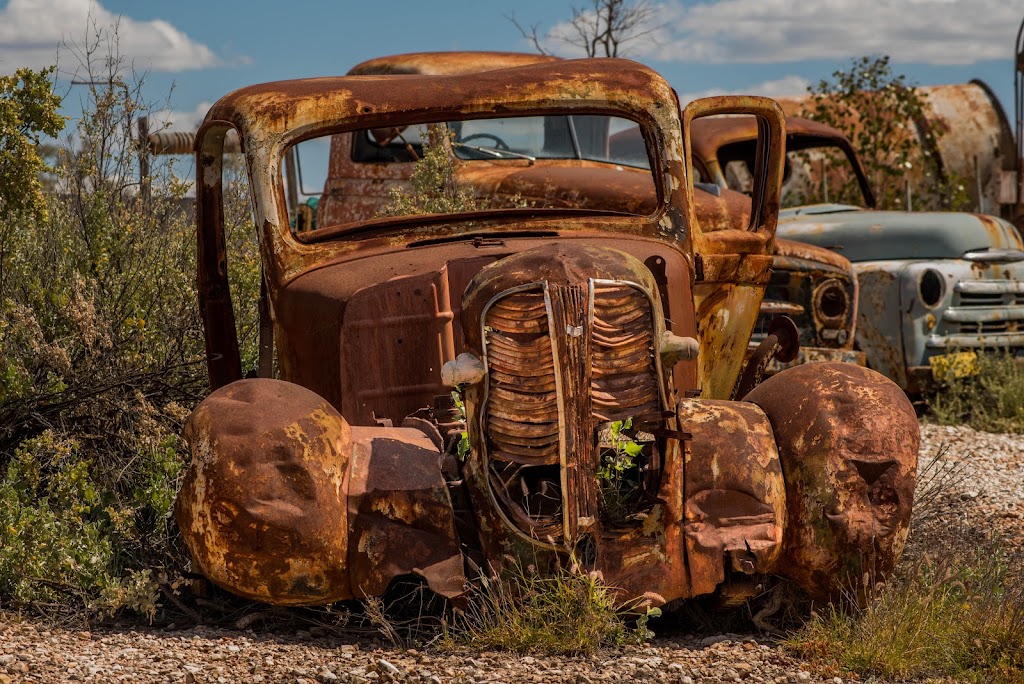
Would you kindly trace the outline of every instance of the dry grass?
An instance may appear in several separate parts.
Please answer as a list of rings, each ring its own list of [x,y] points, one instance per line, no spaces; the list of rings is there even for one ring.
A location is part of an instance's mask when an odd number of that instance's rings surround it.
[[[952,677],[959,681],[1000,684],[1024,682],[1024,577],[1020,576],[1021,549],[991,541],[969,548],[947,548],[921,558],[874,598],[866,609],[849,613],[833,607],[813,616],[810,622],[787,643],[802,656],[832,670],[903,680],[907,679]]]
[[[635,605],[624,606],[616,600],[614,590],[604,584],[596,573],[587,573],[574,564],[557,568],[553,573],[543,575],[514,563],[502,578],[481,576],[469,599],[468,605],[456,614],[445,630],[443,646],[453,649],[467,647],[474,650],[503,650],[524,653],[567,654],[576,655],[593,653],[602,646],[644,642],[654,636],[646,627],[648,618],[660,615],[660,611]],[[641,613],[633,625],[629,624],[629,616]]]

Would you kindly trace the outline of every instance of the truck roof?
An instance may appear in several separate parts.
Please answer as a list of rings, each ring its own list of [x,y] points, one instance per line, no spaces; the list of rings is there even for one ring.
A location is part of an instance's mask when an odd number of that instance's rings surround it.
[[[385,56],[368,60],[358,64],[348,71],[348,75],[381,75],[396,74],[453,75],[517,67],[546,62],[560,61],[561,58],[549,55],[509,52],[477,51],[463,51],[461,52],[419,52]]]

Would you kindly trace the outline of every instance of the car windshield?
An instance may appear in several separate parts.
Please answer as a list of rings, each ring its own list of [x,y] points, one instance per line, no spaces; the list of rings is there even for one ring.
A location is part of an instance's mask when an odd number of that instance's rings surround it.
[[[454,155],[462,160],[525,159],[532,160],[586,160],[649,169],[650,163],[639,125],[626,119],[602,115],[550,115],[541,116],[450,121],[445,124],[451,136],[451,145]],[[377,129],[360,132],[355,137],[352,157],[355,162],[370,163],[409,162],[419,158],[428,135],[428,125],[420,124],[397,129]]]
[[[439,214],[463,214],[494,210],[539,212],[568,210],[649,216],[658,206],[658,194],[641,128],[633,121],[612,116],[563,114],[388,125],[304,140],[295,146],[295,175],[284,165],[290,220],[296,234],[333,227],[343,232],[360,231],[360,223],[382,219]],[[321,192],[311,195],[305,178],[324,178]],[[308,167],[317,159],[321,168],[315,175]],[[329,153],[322,145],[329,140]]]

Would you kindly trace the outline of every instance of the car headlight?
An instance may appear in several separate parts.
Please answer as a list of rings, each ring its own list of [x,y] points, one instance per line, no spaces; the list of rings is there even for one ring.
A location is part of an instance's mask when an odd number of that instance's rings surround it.
[[[814,291],[813,301],[815,316],[819,319],[823,327],[833,328],[844,326],[850,309],[850,296],[844,283],[836,279],[830,279],[821,283]]]
[[[945,293],[945,281],[940,273],[932,269],[926,269],[921,274],[918,285],[920,301],[928,308],[934,308],[943,300]]]

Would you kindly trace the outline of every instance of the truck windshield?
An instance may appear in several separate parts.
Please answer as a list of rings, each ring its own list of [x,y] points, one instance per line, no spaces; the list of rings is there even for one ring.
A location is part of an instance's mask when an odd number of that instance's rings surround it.
[[[448,123],[453,135],[453,153],[461,159],[495,158],[495,153],[509,152],[536,159],[576,159],[605,162],[643,168],[649,168],[647,154],[639,128],[634,122],[604,115],[572,115],[565,116],[523,117],[476,120]]]
[[[308,197],[305,179],[314,175],[298,168],[307,164],[283,164],[291,222],[295,234],[333,228],[331,235],[358,232],[360,223],[412,216],[522,210],[533,212],[569,210],[650,216],[658,207],[658,193],[641,127],[631,120],[605,115],[560,114],[391,125],[351,131],[300,142],[293,156],[298,160],[311,161],[318,144],[330,139],[330,153],[321,154],[323,193]]]
[[[638,124],[629,120],[602,115],[550,115],[542,116],[486,119],[447,122],[453,154],[461,160],[526,159],[568,160],[572,159],[603,162],[639,168],[650,168],[647,150]],[[427,125],[416,125],[398,129],[360,131],[355,135],[352,159],[358,163],[414,162],[422,153],[422,146],[427,137]]]

